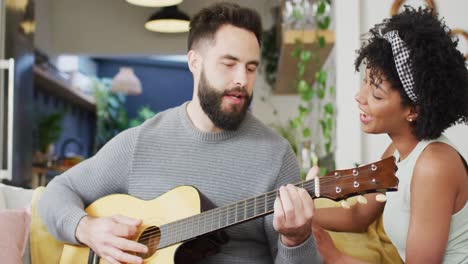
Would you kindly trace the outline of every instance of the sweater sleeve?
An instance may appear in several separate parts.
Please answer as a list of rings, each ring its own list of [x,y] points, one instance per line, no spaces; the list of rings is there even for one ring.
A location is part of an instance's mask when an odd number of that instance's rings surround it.
[[[99,198],[114,193],[127,193],[128,187],[128,177],[131,167],[132,158],[138,134],[139,128],[137,127],[125,131],[117,135],[104,146],[100,150],[96,155],[78,164],[52,180],[48,185],[38,202],[38,212],[49,232],[58,240],[74,244],[79,244],[75,236],[75,232],[78,224],[82,217],[86,216],[84,208]]]
[[[277,232],[273,226],[273,214],[272,214],[265,217],[265,229],[275,263],[276,264],[309,264],[322,263],[322,260],[316,248],[314,237],[311,235],[303,244],[293,247],[286,247],[281,241]],[[282,166],[281,166],[277,181],[274,188],[277,189],[286,184],[298,182],[300,173],[300,169],[295,156],[292,150],[288,145],[282,161]]]

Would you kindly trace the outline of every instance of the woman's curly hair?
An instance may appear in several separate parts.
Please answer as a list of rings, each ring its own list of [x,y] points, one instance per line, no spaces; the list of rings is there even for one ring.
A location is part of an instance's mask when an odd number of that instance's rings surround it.
[[[401,13],[383,21],[370,30],[370,38],[358,52],[358,56],[355,62],[355,67],[358,72],[362,62],[370,70],[371,80],[382,80],[383,75],[393,88],[399,91],[404,106],[414,106],[418,113],[418,119],[413,123],[413,134],[420,140],[434,139],[439,137],[446,128],[458,123],[468,123],[468,72],[464,57],[456,47],[459,40],[453,40],[450,35],[450,30],[443,21],[438,19],[437,15],[430,9],[415,9],[405,5],[405,10]],[[414,91],[417,96],[417,102],[412,102],[404,90],[397,72],[390,43],[380,37],[380,30],[382,34],[395,29],[410,51],[410,61],[415,84]]]

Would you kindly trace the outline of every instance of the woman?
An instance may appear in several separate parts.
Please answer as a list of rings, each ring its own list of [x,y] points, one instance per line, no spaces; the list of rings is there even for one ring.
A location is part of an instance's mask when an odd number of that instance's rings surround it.
[[[383,158],[393,155],[396,159],[398,168],[396,174],[400,180],[398,192],[388,193],[386,204],[376,202],[373,195],[367,195],[368,203],[354,206],[350,209],[336,208],[318,209],[314,219],[315,223],[328,230],[362,232],[383,213],[383,220],[385,231],[397,249],[401,258],[407,263],[468,263],[468,176],[466,162],[442,133],[446,129],[456,123],[468,123],[468,74],[463,55],[457,49],[449,34],[450,30],[429,10],[406,7],[405,11],[370,29],[370,39],[360,50],[355,64],[357,71],[362,63],[366,66],[364,83],[355,98],[358,104],[363,132],[375,134],[387,133],[392,142],[384,153]],[[318,226],[315,231],[320,250],[326,262],[360,263],[358,260],[342,255],[334,247],[332,242]],[[315,169],[309,173],[309,178],[317,174]]]

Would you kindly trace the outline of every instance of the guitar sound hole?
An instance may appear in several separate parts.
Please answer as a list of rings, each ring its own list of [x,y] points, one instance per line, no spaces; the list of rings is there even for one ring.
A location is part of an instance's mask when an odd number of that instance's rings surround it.
[[[137,253],[137,255],[144,259],[151,257],[157,250],[158,246],[159,245],[161,236],[159,227],[152,226],[148,228],[139,236],[138,242],[147,246],[148,248],[148,252],[146,253]]]

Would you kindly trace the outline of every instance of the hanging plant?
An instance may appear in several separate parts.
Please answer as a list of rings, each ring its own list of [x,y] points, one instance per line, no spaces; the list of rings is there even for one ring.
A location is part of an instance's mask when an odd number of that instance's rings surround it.
[[[317,2],[315,18],[315,23],[319,30],[314,30],[317,44],[316,49],[307,49],[304,42],[300,39],[296,39],[296,46],[291,55],[297,62],[297,76],[296,88],[301,101],[298,107],[297,116],[290,120],[290,127],[296,131],[298,155],[300,158],[302,166],[302,177],[304,177],[309,168],[318,163],[317,153],[323,152],[322,159],[328,159],[333,154],[332,146],[334,123],[334,115],[335,111],[333,103],[328,99],[330,95],[334,95],[334,87],[327,84],[327,71],[321,67],[318,55],[319,49],[325,48],[326,42],[325,36],[321,33],[329,28],[330,24],[330,17],[325,11],[330,8],[331,2],[328,0],[321,0]],[[315,73],[315,83],[310,83],[306,81],[307,67],[311,62],[317,70]],[[315,108],[319,111],[317,113],[319,124],[312,125],[309,123],[310,117],[314,110],[314,101],[318,104]],[[334,163],[332,158],[330,164],[322,164],[322,171],[334,169]],[[319,137],[323,140],[323,146],[318,146],[312,139],[313,134],[315,134],[317,142]],[[301,11],[293,12],[295,19],[300,20],[304,18]],[[312,133],[311,127],[320,130],[320,133]]]

